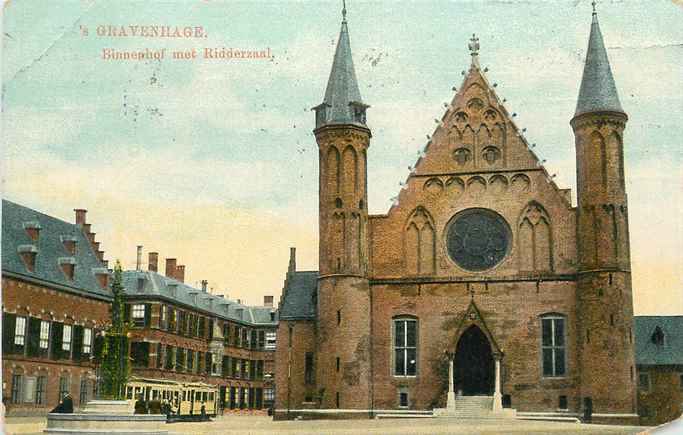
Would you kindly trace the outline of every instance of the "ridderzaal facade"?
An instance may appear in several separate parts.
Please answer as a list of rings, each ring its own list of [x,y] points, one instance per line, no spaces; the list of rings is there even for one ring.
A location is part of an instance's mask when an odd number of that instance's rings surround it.
[[[513,408],[517,413],[538,412],[578,416],[588,412],[596,423],[634,423],[638,422],[627,200],[625,189],[623,147],[627,116],[620,104],[597,17],[594,11],[576,111],[569,123],[574,130],[577,168],[578,206],[572,206],[570,191],[556,186],[479,67],[479,40],[470,39],[471,66],[388,214],[368,215],[367,170],[372,135],[353,65],[347,22],[344,18],[323,103],[316,107],[315,137],[319,148],[319,271],[296,271],[292,258],[281,302],[276,359],[276,393],[275,418],[370,418],[385,412],[429,411],[446,406],[450,380],[458,397],[487,396],[493,409]]]

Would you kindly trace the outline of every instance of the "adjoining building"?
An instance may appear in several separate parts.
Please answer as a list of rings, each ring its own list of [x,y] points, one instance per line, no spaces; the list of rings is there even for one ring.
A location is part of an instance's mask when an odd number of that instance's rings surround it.
[[[650,426],[663,424],[680,417],[683,410],[683,316],[635,316],[636,359],[638,380],[638,412],[641,417],[641,424]]]
[[[198,289],[183,283],[185,267],[176,265],[176,259],[166,259],[165,276],[158,273],[158,253],[150,252],[147,272],[140,269],[123,272],[123,279],[125,290],[125,315],[132,326],[130,352],[134,375],[146,378],[209,383],[219,388],[219,407],[226,409],[261,409],[270,407],[274,400],[274,356],[277,322],[277,315],[272,296],[266,296],[262,307],[248,306],[208,292],[206,281],[202,282],[202,288]]]
[[[110,273],[90,224],[86,222],[86,210],[76,210],[76,224],[70,223],[3,199],[2,205],[2,352],[3,400],[9,415],[44,413],[56,406],[63,394],[68,392],[72,395],[75,407],[83,404],[96,393],[96,365],[94,359],[100,333],[108,325],[111,294],[108,284]]]
[[[2,320],[3,400],[9,415],[43,414],[55,407],[61,397],[69,392],[78,408],[97,395],[99,355],[103,341],[102,334],[110,322],[111,293],[110,288],[111,273],[83,209],[76,210],[76,223],[72,224],[9,201],[2,201]],[[129,355],[134,377],[183,381],[198,381],[217,386],[220,407],[239,410],[269,408],[274,400],[274,357],[277,322],[277,313],[272,296],[266,296],[262,307],[250,306],[208,293],[205,282],[200,290],[183,283],[185,268],[173,259],[166,260],[166,276],[157,273],[158,253],[149,253],[149,270],[141,271],[139,255],[137,270],[124,271],[125,315],[131,326]]]
[[[497,412],[504,408],[562,416],[591,415],[593,423],[638,423],[627,202],[624,173],[623,140],[627,116],[621,107],[598,22],[597,13],[593,13],[586,59],[575,113],[571,120],[576,146],[578,205],[572,206],[570,191],[557,186],[490,82],[479,62],[480,41],[473,35],[469,45],[472,64],[387,214],[368,215],[367,169],[372,163],[369,147],[372,134],[366,116],[369,107],[361,98],[351,52],[348,25],[345,13],[323,102],[316,107],[314,134],[319,148],[319,272],[288,271],[283,299],[276,363],[276,418],[371,418],[381,413],[428,411],[446,406],[450,371],[459,402]]]

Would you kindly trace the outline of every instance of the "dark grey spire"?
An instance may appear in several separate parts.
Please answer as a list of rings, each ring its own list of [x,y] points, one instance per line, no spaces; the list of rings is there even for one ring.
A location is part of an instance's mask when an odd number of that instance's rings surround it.
[[[346,9],[344,3],[342,24],[337,46],[323,102],[314,108],[316,112],[316,128],[326,125],[355,124],[365,126],[365,112],[368,106],[363,104],[358,85],[351,53],[348,29],[346,18]]]
[[[595,8],[595,3],[593,11],[591,28],[584,69],[575,115],[576,116],[586,113],[603,111],[624,112],[621,106],[601,33]]]

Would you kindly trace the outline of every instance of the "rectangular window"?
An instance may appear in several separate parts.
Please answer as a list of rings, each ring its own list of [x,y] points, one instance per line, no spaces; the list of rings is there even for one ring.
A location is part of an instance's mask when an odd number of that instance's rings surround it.
[[[85,354],[90,354],[92,349],[92,329],[90,328],[84,328],[83,335],[83,342],[82,353]]]
[[[399,407],[404,408],[409,408],[408,392],[402,391],[399,394]]]
[[[194,354],[192,350],[188,350],[187,353],[187,366],[188,370],[192,372],[193,371],[194,363]]]
[[[393,321],[394,327],[394,376],[416,376],[417,366],[417,320],[413,319],[397,319]]]
[[[275,350],[276,348],[276,332],[274,331],[267,331],[265,335],[266,339],[265,350]]]
[[[160,308],[160,316],[159,325],[160,329],[166,329],[167,326],[168,308],[167,306],[162,304]]]
[[[132,321],[134,326],[139,327],[143,327],[145,324],[145,304],[134,304],[132,307]]]
[[[566,395],[562,395],[560,396],[559,397],[559,409],[562,410],[567,410],[568,408],[568,402],[567,397]]]
[[[264,391],[264,399],[267,403],[268,402],[274,401],[274,389],[272,388],[265,388]]]
[[[542,333],[542,344],[543,376],[550,377],[559,377],[565,375],[565,319],[562,317],[545,317],[541,319]]]
[[[62,344],[62,350],[66,352],[70,352],[71,348],[72,332],[72,326],[70,325],[64,325],[63,327]]]
[[[44,350],[48,349],[49,344],[50,328],[50,321],[41,321],[40,329],[39,344],[40,349],[44,349]]]
[[[11,403],[20,403],[21,399],[22,376],[16,374],[12,376],[11,397]]]
[[[258,332],[258,348],[259,350],[263,350],[265,347],[265,331],[261,330],[259,331]]]
[[[35,402],[37,405],[46,404],[46,396],[47,376],[38,376],[36,384],[36,389]]]
[[[650,382],[649,373],[639,373],[639,389],[644,392],[649,392],[650,390]]]
[[[679,390],[682,391],[683,391],[683,373],[679,374]]]
[[[64,375],[60,377],[59,384],[59,399],[63,398],[66,394],[70,392],[70,382],[69,377],[68,375]]]
[[[26,321],[26,317],[16,317],[15,330],[14,344],[17,346],[25,346]]]
[[[314,361],[314,354],[311,352],[305,352],[305,385],[311,385],[315,384]]]

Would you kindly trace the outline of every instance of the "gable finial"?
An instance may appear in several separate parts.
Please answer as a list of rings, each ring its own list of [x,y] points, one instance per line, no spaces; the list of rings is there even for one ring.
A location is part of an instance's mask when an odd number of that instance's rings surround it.
[[[597,2],[594,0],[593,0],[591,4],[592,4],[592,13],[593,15],[597,15],[596,6]]]
[[[469,43],[468,47],[471,53],[472,59],[472,64],[476,66],[478,66],[478,55],[480,47],[479,40],[474,33],[473,33]]]
[[[347,11],[346,8],[346,4],[345,0],[343,0],[343,7],[342,11],[343,21],[345,24],[346,20],[346,15]]]

